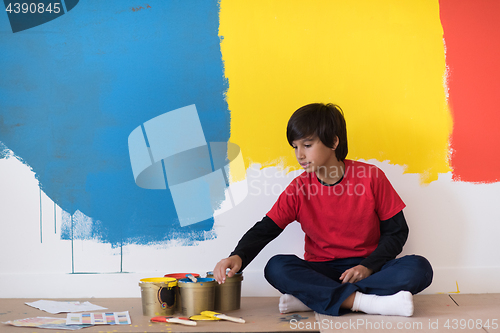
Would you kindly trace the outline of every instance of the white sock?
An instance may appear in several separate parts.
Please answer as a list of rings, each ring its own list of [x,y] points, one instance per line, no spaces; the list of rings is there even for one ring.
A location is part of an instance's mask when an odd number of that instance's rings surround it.
[[[279,309],[281,314],[282,313],[298,312],[307,311],[313,311],[298,299],[295,297],[289,294],[283,294],[280,298]]]
[[[413,315],[414,308],[412,294],[407,291],[401,291],[393,295],[385,296],[380,296],[368,294],[363,294],[359,292],[356,292],[353,304],[352,311],[361,311],[370,314],[389,315],[404,316],[408,317]]]

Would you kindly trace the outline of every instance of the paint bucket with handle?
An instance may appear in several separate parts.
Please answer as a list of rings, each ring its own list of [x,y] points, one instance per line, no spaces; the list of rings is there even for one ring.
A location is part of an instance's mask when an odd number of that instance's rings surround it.
[[[199,314],[203,311],[212,310],[214,309],[214,299],[215,287],[217,283],[214,278],[198,278],[196,282],[194,282],[190,279],[186,278],[178,280],[178,284],[182,305],[182,315],[189,317]]]
[[[175,294],[175,288],[177,285],[177,279],[170,277],[156,277],[154,278],[149,278],[141,279],[139,285],[141,288],[141,292],[143,315],[148,316],[165,316],[172,315],[175,310],[176,301]]]
[[[187,277],[187,275],[191,275],[197,278],[199,277],[199,274],[195,273],[169,273],[171,274],[166,274],[165,277],[171,277],[176,279],[179,280]],[[179,287],[177,286],[175,287],[176,297],[176,312],[182,312],[182,302],[179,291]]]
[[[238,273],[231,277],[226,277],[225,283],[221,284],[217,284],[215,288],[215,294],[214,307],[216,311],[220,311],[225,312],[227,311],[240,309],[241,291],[241,283],[243,279],[242,273]],[[207,277],[213,278],[213,272],[207,272]]]

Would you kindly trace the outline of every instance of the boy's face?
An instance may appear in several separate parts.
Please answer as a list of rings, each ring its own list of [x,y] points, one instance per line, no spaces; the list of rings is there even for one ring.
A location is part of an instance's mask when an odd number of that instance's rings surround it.
[[[335,150],[324,145],[317,136],[299,139],[292,142],[292,147],[294,148],[296,157],[299,163],[304,169],[307,172],[316,172],[322,168],[327,168],[335,165],[338,161],[335,154]]]

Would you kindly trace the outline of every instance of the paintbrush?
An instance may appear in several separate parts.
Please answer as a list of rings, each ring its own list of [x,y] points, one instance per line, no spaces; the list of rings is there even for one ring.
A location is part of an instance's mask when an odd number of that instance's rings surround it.
[[[194,321],[188,319],[190,318],[180,317],[169,317],[160,316],[151,318],[152,323],[153,322],[159,322],[176,323],[191,326],[195,326],[198,324]]]
[[[215,317],[211,317],[202,315],[192,315],[194,316],[190,316],[189,319],[197,321],[218,321],[222,319],[220,319]]]
[[[186,274],[186,278],[190,279],[191,281],[195,283],[197,282],[197,278],[195,277],[191,274]]]
[[[238,323],[245,323],[245,320],[241,318],[227,316],[227,315],[211,311],[203,311],[202,310],[201,315],[211,317],[215,317],[215,318],[227,320],[232,321]]]

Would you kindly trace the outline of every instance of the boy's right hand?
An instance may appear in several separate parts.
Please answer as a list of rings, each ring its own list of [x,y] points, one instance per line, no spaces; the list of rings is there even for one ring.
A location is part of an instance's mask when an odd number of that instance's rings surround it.
[[[241,269],[242,265],[242,259],[238,255],[234,255],[227,258],[223,259],[217,263],[213,271],[214,279],[220,284],[225,282],[226,278],[226,271],[228,267],[231,270],[227,273],[227,277],[231,277],[235,274]]]

